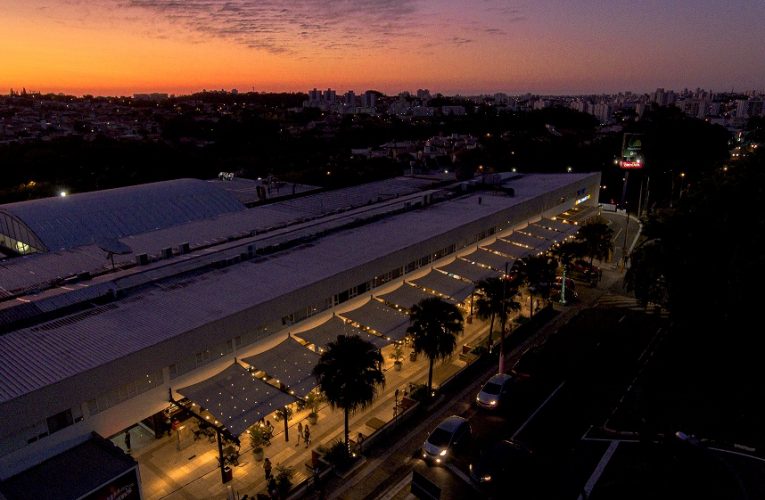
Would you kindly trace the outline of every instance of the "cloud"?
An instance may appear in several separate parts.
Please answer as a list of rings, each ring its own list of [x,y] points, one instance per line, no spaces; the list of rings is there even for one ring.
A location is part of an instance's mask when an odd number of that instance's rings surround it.
[[[450,39],[449,38],[449,42],[454,43],[452,44],[463,45],[468,44],[473,42],[472,38],[471,40],[463,37],[455,36]]]
[[[276,54],[287,54],[297,52],[299,44],[309,42],[312,47],[332,51],[382,46],[415,34],[418,22],[414,21],[420,0],[337,0],[330,2],[315,0],[229,0],[224,2],[209,0],[116,0],[120,7],[131,10],[140,10],[150,12],[185,28],[194,36],[198,36],[229,40],[254,49],[264,50]]]

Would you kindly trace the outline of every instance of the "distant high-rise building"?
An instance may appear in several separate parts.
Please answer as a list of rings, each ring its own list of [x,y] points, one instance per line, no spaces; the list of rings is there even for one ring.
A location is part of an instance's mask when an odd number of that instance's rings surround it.
[[[431,98],[431,95],[428,89],[418,89],[416,93],[416,97],[419,99],[423,99],[426,100]]]
[[[316,106],[320,104],[322,100],[322,95],[321,91],[320,91],[315,88],[314,89],[309,91],[309,104],[312,105]]]
[[[598,119],[600,123],[606,123],[610,121],[612,113],[612,109],[610,105],[606,102],[602,102],[594,105],[593,113],[592,114]]]
[[[370,91],[366,91],[362,96],[362,107],[369,108],[374,108],[376,104],[377,93]]]
[[[324,103],[331,105],[335,103],[336,101],[336,91],[335,91],[330,88],[329,88],[323,93],[323,97]]]
[[[356,105],[356,97],[354,91],[350,90],[344,96],[345,105],[349,107],[355,107]]]

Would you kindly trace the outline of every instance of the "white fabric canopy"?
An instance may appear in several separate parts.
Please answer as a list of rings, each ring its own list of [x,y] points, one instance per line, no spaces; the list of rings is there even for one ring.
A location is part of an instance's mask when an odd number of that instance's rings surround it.
[[[508,263],[507,265],[508,271],[511,267],[516,259],[509,257],[504,257],[491,252],[482,248],[465,256],[462,258],[488,266],[498,271],[503,272],[505,271],[505,264]]]
[[[295,333],[293,335],[313,344],[323,350],[329,342],[335,342],[339,335],[351,336],[356,335],[369,342],[379,349],[390,343],[387,339],[359,329],[344,321],[340,318],[335,316],[318,326],[306,331]]]
[[[434,270],[418,279],[413,281],[413,283],[424,288],[434,290],[453,299],[457,302],[462,302],[465,298],[469,297],[475,285],[450,276],[438,270]]]
[[[223,371],[204,381],[176,390],[183,396],[195,402],[212,413],[235,436],[242,434],[247,428],[259,421],[259,419],[295,401],[298,399],[255,377],[246,369],[236,362]]]
[[[404,283],[402,286],[393,291],[377,297],[392,305],[409,310],[411,310],[412,306],[424,299],[436,296],[408,283]]]
[[[278,345],[260,354],[241,359],[246,363],[276,379],[280,383],[284,385],[290,393],[303,397],[317,385],[312,373],[314,367],[318,362],[320,355],[307,348],[290,336]]]
[[[482,248],[484,248],[493,252],[498,252],[511,258],[518,259],[522,258],[532,253],[530,249],[509,242],[502,239],[497,239],[495,242]]]
[[[475,264],[461,258],[457,258],[451,263],[437,269],[439,269],[445,272],[459,276],[470,280],[475,283],[483,279],[491,277],[495,277],[499,275],[497,271]]]
[[[390,307],[377,300],[373,299],[362,306],[356,309],[341,314],[342,316],[371,329],[392,340],[399,340],[406,336],[406,329],[409,323],[409,316]]]

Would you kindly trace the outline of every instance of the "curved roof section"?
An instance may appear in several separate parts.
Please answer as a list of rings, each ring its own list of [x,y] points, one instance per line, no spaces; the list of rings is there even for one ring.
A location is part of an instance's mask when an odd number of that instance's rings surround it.
[[[13,219],[23,224],[30,234],[30,239],[36,237],[45,246],[43,250],[54,251],[90,244],[107,244],[123,237],[171,227],[188,222],[246,209],[244,205],[228,192],[206,181],[195,179],[179,179],[173,180],[92,192],[0,205],[0,218]]]

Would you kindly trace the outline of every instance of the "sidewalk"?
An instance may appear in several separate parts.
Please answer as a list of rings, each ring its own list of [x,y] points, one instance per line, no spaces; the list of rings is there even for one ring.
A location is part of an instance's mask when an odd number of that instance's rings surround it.
[[[134,449],[132,454],[139,463],[143,496],[147,499],[194,499],[227,498],[229,486],[235,498],[246,494],[253,497],[259,492],[264,492],[266,484],[262,462],[255,461],[246,434],[241,437],[239,465],[233,467],[233,480],[223,485],[219,465],[217,443],[202,439],[193,442],[184,449],[178,450],[178,436],[174,434],[155,441],[140,449]],[[297,484],[313,475],[310,467],[311,451],[321,445],[327,446],[343,438],[343,412],[325,406],[320,410],[317,425],[311,425],[311,442],[308,448],[296,438],[298,421],[304,426],[309,409],[298,412],[289,420],[289,442],[285,442],[283,422],[275,422],[272,414],[269,418],[276,429],[270,444],[265,450],[265,456],[269,458],[275,472],[278,465],[290,466],[294,469],[293,484]],[[381,425],[394,419],[394,391],[399,388],[401,393],[411,383],[427,383],[428,361],[424,355],[419,355],[417,361],[411,362],[408,355],[411,348],[406,347],[402,371],[394,371],[392,360],[387,357],[388,347],[384,352],[385,385],[370,407],[349,417],[350,438],[354,440],[360,432],[366,438]],[[457,353],[445,363],[436,363],[434,367],[434,387],[467,365],[457,355],[463,345],[475,346],[480,339],[484,340],[488,332],[488,324],[474,318],[472,324],[465,324],[465,332],[458,339]]]

